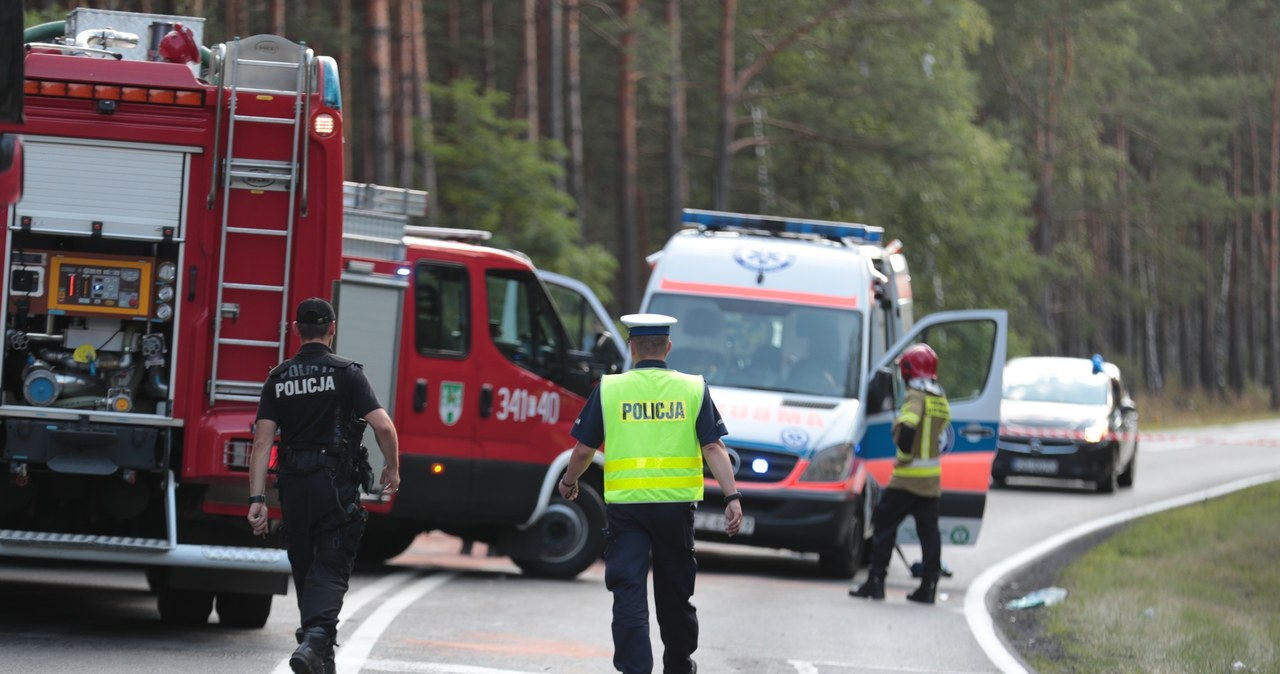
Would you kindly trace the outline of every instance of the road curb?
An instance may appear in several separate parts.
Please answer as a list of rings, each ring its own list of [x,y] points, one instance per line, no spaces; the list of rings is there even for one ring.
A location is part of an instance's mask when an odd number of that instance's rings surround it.
[[[1280,471],[1236,481],[1212,488],[1142,506],[1078,525],[1059,533],[997,563],[983,571],[970,585],[965,595],[964,612],[972,634],[993,664],[1004,674],[1028,674],[1032,672],[1021,658],[1008,649],[1005,642],[996,629],[987,605],[987,595],[1006,576],[1049,554],[1058,548],[1085,535],[1141,517],[1215,498],[1244,489],[1280,480]]]

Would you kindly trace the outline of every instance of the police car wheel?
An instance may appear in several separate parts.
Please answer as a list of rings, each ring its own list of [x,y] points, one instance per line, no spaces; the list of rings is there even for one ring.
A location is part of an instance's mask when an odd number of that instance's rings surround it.
[[[529,542],[536,554],[516,556],[511,558],[527,575],[555,579],[573,579],[601,557],[604,544],[603,530],[606,524],[604,504],[597,491],[585,482],[581,482],[578,498],[572,502],[555,495],[542,517],[521,535],[535,537]]]
[[[232,592],[222,592],[217,595],[216,604],[220,624],[227,627],[246,629],[256,629],[264,627],[270,614],[273,595],[269,594],[255,594]]]

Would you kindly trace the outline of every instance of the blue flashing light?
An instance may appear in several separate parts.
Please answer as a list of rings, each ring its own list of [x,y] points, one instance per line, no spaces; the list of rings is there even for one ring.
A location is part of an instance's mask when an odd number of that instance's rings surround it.
[[[325,106],[337,111],[342,111],[342,101],[338,67],[334,58],[329,56],[318,56],[317,60],[323,72],[323,79],[322,102]]]
[[[689,209],[683,209],[682,223],[705,227],[712,230],[741,229],[762,230],[777,233],[808,234],[840,239],[851,238],[871,243],[879,243],[883,241],[883,228],[861,224],[819,220],[790,218]]]

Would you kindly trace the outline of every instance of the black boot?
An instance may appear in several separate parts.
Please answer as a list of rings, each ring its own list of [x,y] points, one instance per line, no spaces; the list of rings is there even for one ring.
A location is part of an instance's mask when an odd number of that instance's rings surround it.
[[[866,581],[856,589],[851,589],[848,594],[853,597],[864,598],[869,598],[875,600],[883,600],[885,596],[884,589],[884,577],[877,575],[870,575]]]
[[[907,599],[914,602],[929,604],[934,604],[938,579],[935,577],[924,577],[920,586],[913,592],[908,595]]]
[[[335,671],[335,664],[332,638],[322,629],[316,628],[310,628],[304,632],[301,643],[292,655],[289,661],[290,666],[295,674],[328,674]]]

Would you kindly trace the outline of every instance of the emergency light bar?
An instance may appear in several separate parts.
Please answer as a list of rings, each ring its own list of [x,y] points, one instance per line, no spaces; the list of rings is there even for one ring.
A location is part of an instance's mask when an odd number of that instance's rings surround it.
[[[96,84],[90,83],[27,79],[24,83],[24,94],[30,96],[44,96],[100,100],[107,100],[198,107],[204,105],[204,91],[199,91]]]
[[[880,243],[883,239],[883,228],[861,224],[819,220],[790,218],[690,209],[684,209],[682,220],[684,224],[696,225],[713,230],[727,230],[734,229],[761,230],[773,233],[808,234],[838,239],[851,238],[871,243]]]

